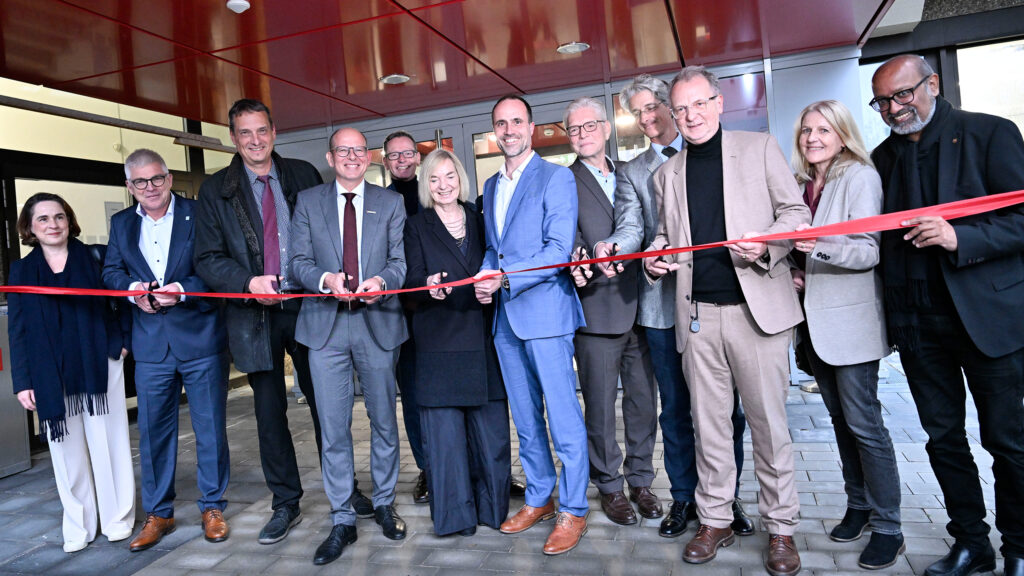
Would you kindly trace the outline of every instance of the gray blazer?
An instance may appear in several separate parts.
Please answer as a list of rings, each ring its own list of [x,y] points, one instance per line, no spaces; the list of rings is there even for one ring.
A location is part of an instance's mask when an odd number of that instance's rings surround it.
[[[336,184],[331,182],[299,192],[291,224],[290,242],[292,275],[308,292],[319,292],[320,280],[324,273],[337,273],[342,267],[343,259]],[[387,290],[401,288],[405,280],[406,268],[403,239],[403,231],[406,215],[402,197],[397,193],[365,182],[361,228],[360,262],[362,279],[379,276],[385,280]],[[314,350],[320,350],[327,342],[338,311],[338,301],[332,297],[322,298],[304,298],[296,326],[296,340]],[[383,350],[393,350],[408,338],[407,325],[398,298],[388,296],[366,308],[367,323],[374,340]]]
[[[884,315],[881,277],[874,269],[879,261],[879,233],[820,237],[812,253],[807,255],[807,267],[805,279],[804,307],[813,349],[823,361],[834,366],[852,365],[880,359],[889,354]],[[841,176],[826,183],[812,224],[816,227],[879,214],[882,207],[882,190],[880,177],[873,167],[854,163]]]
[[[604,242],[618,244],[620,254],[639,252],[645,250],[653,240],[657,232],[658,214],[654,193],[653,175],[665,158],[651,147],[647,151],[618,168],[614,210],[615,230]],[[667,275],[659,282],[652,285],[645,280],[641,260],[632,269],[626,268],[626,274],[635,274],[639,287],[639,307],[637,322],[641,326],[665,330],[674,326],[675,292],[675,274]]]

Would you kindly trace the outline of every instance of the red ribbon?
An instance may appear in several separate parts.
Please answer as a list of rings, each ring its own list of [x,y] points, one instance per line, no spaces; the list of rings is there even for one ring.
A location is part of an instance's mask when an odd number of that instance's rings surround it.
[[[508,275],[542,270],[671,255],[725,246],[741,242],[762,242],[786,240],[796,240],[853,234],[871,233],[913,227],[907,221],[921,217],[941,217],[947,221],[997,210],[1024,203],[1024,190],[1020,190],[963,200],[932,206],[857,219],[803,230],[769,234],[750,238],[729,240],[701,245],[616,255],[503,272]],[[0,286],[0,292],[13,293],[55,295],[79,295],[133,297],[150,293],[145,290],[116,290],[27,286]],[[181,295],[192,297],[243,299],[280,299],[333,296],[326,294],[270,294],[191,292],[161,292],[166,295]],[[500,271],[477,278],[473,277],[429,286],[359,293],[358,297],[384,296],[433,289],[454,288],[501,276]]]

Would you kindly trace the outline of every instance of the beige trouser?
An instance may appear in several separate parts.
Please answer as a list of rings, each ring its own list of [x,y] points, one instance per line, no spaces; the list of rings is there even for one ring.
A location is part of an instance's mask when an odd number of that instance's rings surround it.
[[[689,332],[682,356],[683,371],[689,386],[696,441],[696,458],[698,481],[695,498],[701,522],[716,528],[727,528],[733,520],[732,505],[736,481],[731,415],[733,410],[733,386],[737,389],[752,436],[755,471],[760,486],[759,511],[764,525],[770,534],[793,535],[798,524],[799,502],[795,487],[792,442],[787,423],[786,400],[788,381],[788,352],[792,330],[769,336],[758,328],[746,304],[726,305],[690,303],[690,316],[699,318],[699,332]],[[690,330],[689,325],[682,324],[676,330]]]

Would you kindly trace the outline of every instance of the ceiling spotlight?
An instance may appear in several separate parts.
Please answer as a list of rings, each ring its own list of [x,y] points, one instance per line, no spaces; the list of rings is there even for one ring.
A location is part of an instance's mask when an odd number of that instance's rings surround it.
[[[251,7],[249,0],[227,0],[226,7],[237,14],[241,14],[247,10]]]
[[[403,84],[409,81],[411,77],[407,75],[399,73],[393,73],[380,77],[379,81],[384,84],[393,85]]]
[[[559,45],[556,50],[559,53],[568,55],[581,53],[591,48],[589,43],[573,41]]]

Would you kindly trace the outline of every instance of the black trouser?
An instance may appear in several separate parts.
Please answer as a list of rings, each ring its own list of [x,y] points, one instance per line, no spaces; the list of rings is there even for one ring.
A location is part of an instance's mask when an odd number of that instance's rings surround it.
[[[931,465],[941,487],[950,521],[946,529],[958,542],[972,549],[987,547],[989,526],[984,520],[986,510],[976,464],[970,451],[965,427],[966,409],[965,377],[977,409],[981,444],[992,455],[995,492],[996,526],[1002,534],[1004,556],[1024,557],[1024,349],[998,358],[990,358],[981,353],[973,343],[957,317],[942,315],[922,315],[919,326],[920,348],[913,352],[901,352],[901,358],[922,424],[929,437],[926,447]]]
[[[273,495],[272,508],[276,509],[283,505],[297,504],[303,494],[295,451],[286,413],[288,405],[285,383],[284,364],[285,350],[291,356],[300,389],[307,399],[314,427],[315,437],[319,452],[321,448],[321,434],[308,360],[308,349],[294,340],[297,312],[277,306],[270,306],[269,324],[273,370],[247,374],[253,394],[262,468],[267,485]]]

